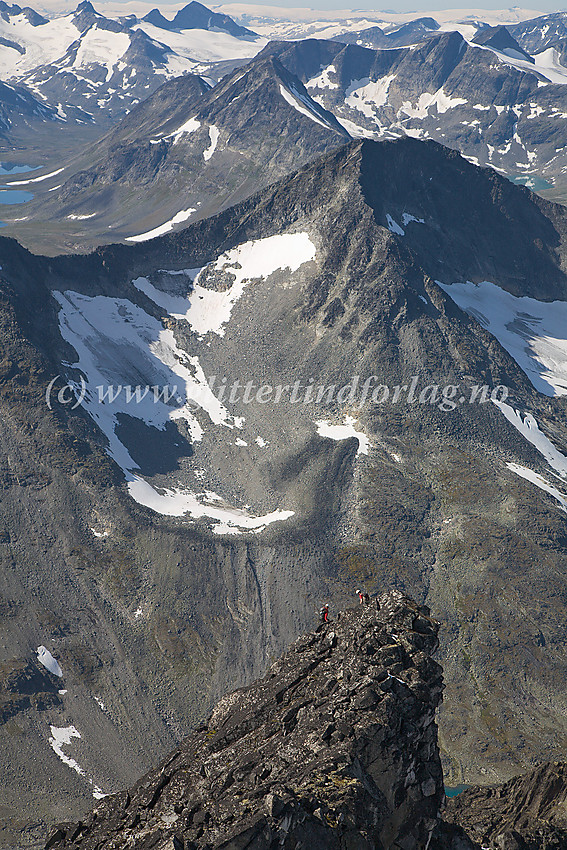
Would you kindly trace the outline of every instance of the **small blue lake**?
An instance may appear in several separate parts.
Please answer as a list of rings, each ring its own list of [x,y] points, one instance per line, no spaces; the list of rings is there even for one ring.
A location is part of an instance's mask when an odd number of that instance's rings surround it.
[[[445,793],[446,797],[451,798],[456,796],[466,790],[472,786],[465,784],[461,784],[453,787],[449,786],[445,786]]]
[[[33,194],[31,192],[19,190],[7,190],[0,187],[0,204],[5,205],[25,203],[33,198]]]
[[[553,188],[553,184],[543,178],[536,175],[516,175],[508,177],[514,184],[525,186],[534,192],[539,192],[548,189]]]
[[[14,205],[26,203],[34,197],[33,193],[24,189],[14,188],[15,189],[0,185],[0,205]],[[0,164],[0,178],[17,177],[18,175],[37,170],[40,166],[21,165],[3,160]],[[5,223],[0,221],[0,227],[5,226]]]

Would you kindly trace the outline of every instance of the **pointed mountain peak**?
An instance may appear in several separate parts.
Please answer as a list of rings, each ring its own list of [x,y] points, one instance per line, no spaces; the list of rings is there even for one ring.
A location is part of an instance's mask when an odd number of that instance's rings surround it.
[[[90,0],[82,0],[82,2],[78,4],[75,10],[75,14],[88,13],[94,14],[98,14],[95,9]]]
[[[148,13],[144,16],[142,20],[155,26],[162,29],[170,29],[172,25],[172,22],[166,19],[159,10],[158,8],[154,8]]]
[[[534,64],[534,59],[527,53],[513,37],[505,26],[500,25],[493,27],[485,27],[481,29],[473,39],[474,43],[484,47],[488,47],[503,53],[511,58],[522,59]]]
[[[252,31],[240,26],[231,18],[227,15],[214,12],[195,0],[192,1],[177,12],[173,20],[167,20],[157,8],[152,9],[142,20],[162,29],[171,30],[198,29],[217,31],[223,31],[238,38],[248,38],[257,36]]]

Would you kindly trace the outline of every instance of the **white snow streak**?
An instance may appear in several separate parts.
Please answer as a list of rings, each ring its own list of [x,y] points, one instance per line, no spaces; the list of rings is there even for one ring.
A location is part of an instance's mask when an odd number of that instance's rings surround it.
[[[516,474],[534,484],[542,490],[550,494],[553,498],[557,500],[563,510],[567,513],[567,494],[563,494],[545,480],[542,476],[530,469],[514,463],[507,463],[506,466]]]
[[[294,515],[293,511],[278,510],[259,517],[251,516],[247,511],[228,506],[216,506],[224,501],[215,493],[197,495],[188,491],[164,488],[163,493],[159,493],[147,482],[139,476],[131,475],[128,482],[128,490],[135,501],[165,516],[181,517],[188,514],[195,519],[206,517],[217,521],[225,527],[232,527],[237,534],[239,529],[259,531],[275,521],[283,521]],[[223,533],[217,526],[212,529],[217,533]],[[209,504],[212,500],[216,504]]]
[[[355,437],[358,441],[359,445],[357,451],[357,456],[361,454],[368,455],[370,446],[370,442],[368,436],[361,431],[355,429],[354,425],[357,421],[353,416],[346,416],[343,424],[334,424],[325,420],[319,420],[315,422],[317,429],[317,433],[321,436],[339,441]]]
[[[316,123],[328,129],[332,126],[320,111],[314,101],[304,96],[303,94],[292,87],[289,90],[280,83],[280,92],[285,101],[297,111],[310,119]]]
[[[556,448],[540,429],[534,417],[527,412],[523,419],[519,412],[504,402],[493,400],[494,404],[499,408],[506,418],[518,431],[528,441],[539,451],[552,469],[562,478],[567,478],[567,457]]]
[[[175,131],[164,137],[166,139],[172,139],[174,144],[178,142],[181,137],[185,134],[191,134],[201,127],[201,122],[194,117],[191,117]]]
[[[107,795],[97,786],[93,782],[86,774],[84,770],[76,760],[66,755],[63,751],[62,747],[71,745],[73,738],[81,739],[81,735],[73,725],[66,727],[60,727],[50,726],[51,734],[49,742],[56,755],[68,766],[74,770],[81,776],[87,778],[93,789],[92,794],[95,799],[101,799]]]
[[[405,232],[399,224],[388,214],[386,214],[387,224],[388,228],[391,232],[401,236],[405,236]]]
[[[185,221],[190,218],[193,213],[197,211],[194,207],[189,209],[180,211],[170,220],[150,231],[137,235],[129,237],[126,237],[126,241],[135,242],[140,242],[152,239],[171,231],[176,225]]]
[[[209,129],[210,145],[203,153],[203,156],[206,161],[210,160],[214,153],[216,149],[220,134],[218,129],[215,125],[211,125]]]
[[[17,186],[26,185],[30,183],[34,183],[43,181],[48,179],[59,174],[63,171],[65,167],[62,168],[41,176],[24,180],[18,181],[14,181],[3,184],[6,186]]]

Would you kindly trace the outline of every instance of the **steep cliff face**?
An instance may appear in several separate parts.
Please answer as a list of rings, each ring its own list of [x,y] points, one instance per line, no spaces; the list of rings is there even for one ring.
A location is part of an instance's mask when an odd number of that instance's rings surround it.
[[[336,619],[299,638],[262,680],[222,698],[206,723],[130,790],[105,800],[79,824],[58,826],[45,848],[93,850],[116,848],[221,848],[267,850],[274,847],[334,850],[339,848],[416,850],[428,846],[444,795],[434,714],[443,690],[441,668],[431,657],[438,645],[438,625],[423,608],[395,590],[362,607],[340,613]]]

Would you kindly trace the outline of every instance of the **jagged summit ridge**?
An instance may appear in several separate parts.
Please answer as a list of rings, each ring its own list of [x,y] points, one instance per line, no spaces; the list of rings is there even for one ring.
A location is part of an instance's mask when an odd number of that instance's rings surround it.
[[[238,848],[305,847],[313,850],[395,848],[414,850],[425,847],[437,821],[444,790],[437,746],[436,710],[442,695],[442,669],[431,657],[438,645],[438,625],[423,608],[395,590],[368,605],[352,609],[298,639],[259,682],[223,697],[207,722],[131,790],[105,800],[82,824],[59,826],[46,844],[47,848],[97,850],[124,847]]]

